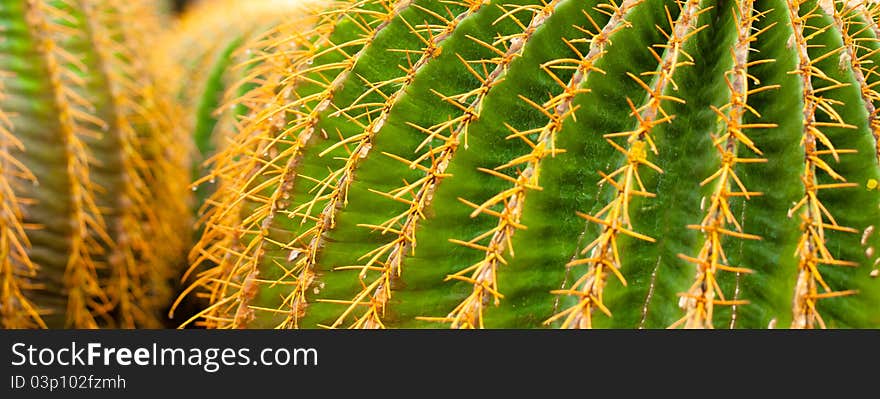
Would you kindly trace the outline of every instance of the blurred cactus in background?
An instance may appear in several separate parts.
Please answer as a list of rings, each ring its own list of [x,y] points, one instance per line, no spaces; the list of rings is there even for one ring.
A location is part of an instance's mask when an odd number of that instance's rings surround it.
[[[188,244],[188,176],[184,173],[189,147],[185,131],[176,127],[176,108],[162,82],[156,79],[148,52],[155,44],[164,17],[154,1],[87,0],[25,0],[4,2],[0,7],[0,166],[0,278],[2,282],[0,317],[4,328],[51,327],[97,328],[160,327],[178,274],[181,254]]]

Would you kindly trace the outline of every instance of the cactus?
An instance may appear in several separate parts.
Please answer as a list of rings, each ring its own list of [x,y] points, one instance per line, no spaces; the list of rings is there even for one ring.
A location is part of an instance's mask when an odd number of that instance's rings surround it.
[[[156,79],[150,57],[146,53],[156,39],[162,16],[156,2],[109,0],[19,0],[0,4],[0,187],[0,319],[4,328],[112,328],[161,327],[186,239],[179,236],[188,229],[188,177],[182,169],[189,148],[173,122],[176,110],[163,83]]]
[[[880,326],[880,285],[875,225],[880,221],[878,92],[878,9],[872,2],[816,0],[364,0],[329,3],[310,27],[298,21],[270,28],[246,45],[251,71],[229,93],[238,109],[233,132],[210,161],[211,169],[202,180],[217,183],[201,214],[203,233],[190,254],[194,283],[183,294],[206,298],[202,311],[182,323],[217,328],[608,328],[875,328]]]

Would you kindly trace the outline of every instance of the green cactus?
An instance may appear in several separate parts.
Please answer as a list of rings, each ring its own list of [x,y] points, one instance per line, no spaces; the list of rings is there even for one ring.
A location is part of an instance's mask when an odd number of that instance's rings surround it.
[[[407,328],[668,328],[875,328],[880,326],[880,286],[875,226],[880,220],[877,93],[878,9],[872,2],[777,0],[461,0],[363,0],[328,3],[315,24],[305,27],[302,19],[274,25],[242,48],[250,72],[227,91],[237,112],[203,182],[216,181],[216,189],[203,207],[201,239],[190,254],[195,281],[187,291],[206,299],[202,312],[181,323],[216,328],[402,327]]]
[[[0,318],[3,328],[56,327],[89,328],[160,327],[172,292],[171,287],[186,240],[180,234],[188,229],[188,176],[182,170],[189,148],[173,122],[176,111],[162,82],[156,80],[151,59],[146,52],[157,38],[161,14],[154,1],[96,0],[5,0],[0,7],[0,224]]]

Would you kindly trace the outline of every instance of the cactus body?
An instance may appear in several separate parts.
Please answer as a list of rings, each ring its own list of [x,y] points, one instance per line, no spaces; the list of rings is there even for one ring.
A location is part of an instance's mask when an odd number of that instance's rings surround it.
[[[311,26],[295,33],[275,27],[248,44],[253,72],[241,80],[235,131],[215,157],[205,180],[218,182],[204,209],[202,238],[192,253],[193,270],[200,270],[192,291],[202,290],[208,299],[203,311],[188,321],[219,328],[272,327],[651,328],[880,327],[880,297],[876,225],[880,220],[877,93],[878,10],[872,3],[786,0],[622,0],[512,0],[498,1],[372,0],[334,3]]]
[[[3,122],[0,131],[0,203],[0,264],[2,271],[2,322],[4,328],[41,327],[158,327],[169,295],[174,263],[185,242],[177,236],[187,229],[187,176],[180,171],[187,147],[170,121],[175,112],[151,72],[150,58],[144,54],[158,27],[155,2],[131,2],[111,0],[7,1],[0,8],[1,35],[0,40],[0,113]]]

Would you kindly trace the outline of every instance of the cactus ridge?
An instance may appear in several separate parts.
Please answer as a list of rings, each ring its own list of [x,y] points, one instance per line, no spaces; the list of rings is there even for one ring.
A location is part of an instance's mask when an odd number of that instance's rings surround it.
[[[698,225],[687,226],[702,233],[702,244],[696,257],[679,253],[681,258],[698,266],[697,278],[687,292],[681,294],[685,302],[686,314],[671,326],[712,328],[715,305],[732,306],[744,305],[749,302],[734,297],[728,300],[718,283],[717,274],[723,272],[752,274],[753,270],[730,265],[725,253],[725,246],[722,238],[726,236],[749,240],[761,240],[760,236],[746,234],[732,211],[731,198],[741,197],[747,200],[762,193],[749,191],[737,174],[737,164],[758,163],[767,162],[759,156],[763,154],[745,132],[750,129],[775,128],[775,124],[744,123],[743,117],[746,112],[752,112],[756,117],[760,117],[755,110],[747,108],[748,96],[761,91],[779,89],[774,85],[750,87],[749,80],[756,80],[749,73],[749,68],[769,61],[761,59],[750,59],[750,43],[758,38],[763,31],[753,32],[753,25],[763,14],[755,14],[754,1],[742,1],[734,8],[737,28],[735,44],[731,50],[735,65],[724,74],[729,93],[729,99],[723,107],[712,107],[722,124],[717,137],[713,137],[713,143],[722,161],[719,169],[700,183],[701,187],[714,183],[710,204],[705,208],[705,216]],[[740,147],[744,147],[752,153],[750,157],[741,156]]]
[[[361,266],[339,268],[335,270],[359,269],[359,278],[366,279],[368,270],[379,271],[380,275],[364,286],[350,302],[348,307],[337,319],[331,327],[339,326],[351,312],[361,305],[367,305],[369,309],[354,321],[353,327],[371,327],[382,326],[381,318],[384,313],[385,304],[391,297],[391,280],[402,273],[401,262],[407,250],[415,245],[413,237],[418,219],[423,216],[423,209],[433,187],[429,185],[417,188],[443,172],[435,171],[432,175],[386,193],[377,193],[398,198],[405,194],[412,194],[414,198],[410,202],[410,209],[378,225],[361,224],[361,226],[385,233],[390,232],[397,235],[396,239],[363,255],[361,259],[369,259]],[[381,112],[365,129],[365,133],[351,153],[335,189],[339,193],[338,197],[345,196],[354,178],[355,171],[360,161],[368,156],[373,144],[373,136],[379,132],[388,119],[391,111],[404,97],[408,87],[427,64],[441,54],[442,43],[456,31],[456,27],[464,20],[478,12],[486,4],[481,1],[468,3],[468,8],[457,15],[444,18],[440,26],[428,31],[429,38],[420,37],[425,45],[417,61],[406,70],[406,75],[402,77],[403,84],[384,101]],[[409,160],[387,153],[383,154],[409,165],[420,165],[422,159]],[[434,36],[433,30],[441,32]],[[374,265],[383,265],[376,270]],[[413,33],[418,34],[411,26]],[[440,159],[438,165],[444,161]],[[430,141],[430,135],[426,141]]]

